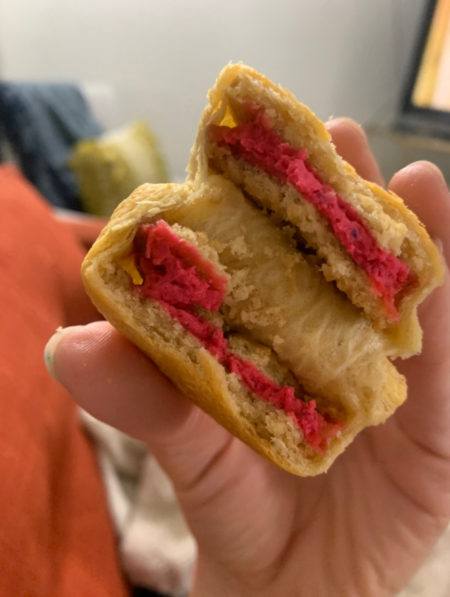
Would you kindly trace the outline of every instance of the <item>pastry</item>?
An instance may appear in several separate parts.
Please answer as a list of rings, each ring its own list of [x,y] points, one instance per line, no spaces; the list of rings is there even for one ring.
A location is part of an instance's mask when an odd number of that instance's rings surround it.
[[[299,475],[313,475],[324,471],[364,426],[383,422],[406,397],[406,383],[386,356],[384,339],[372,327],[371,322],[322,276],[298,249],[290,229],[276,225],[232,184],[217,175],[195,189],[190,184],[143,185],[119,206],[82,264],[84,284],[95,305],[115,327],[142,349],[185,395],[241,439],[282,468]]]
[[[244,65],[234,64],[224,68],[208,95],[209,101],[201,119],[197,139],[192,151],[189,169],[191,180],[204,181],[212,173],[218,173],[230,180],[244,192],[255,204],[280,221],[291,224],[297,230],[299,243],[317,256],[318,265],[327,281],[334,283],[357,307],[361,308],[376,328],[383,331],[392,356],[406,357],[421,351],[421,331],[417,316],[417,306],[443,279],[443,269],[439,254],[423,226],[398,196],[362,179],[351,166],[337,154],[324,124],[288,91],[273,83],[256,71]]]

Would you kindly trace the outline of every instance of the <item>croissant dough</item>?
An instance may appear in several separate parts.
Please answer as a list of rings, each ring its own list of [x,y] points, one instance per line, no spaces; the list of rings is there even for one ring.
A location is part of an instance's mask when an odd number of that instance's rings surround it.
[[[364,427],[382,422],[406,399],[406,382],[388,358],[420,351],[421,333],[417,318],[417,306],[443,278],[443,267],[437,251],[422,225],[397,196],[361,179],[350,166],[336,154],[324,125],[290,93],[244,65],[230,65],[223,70],[209,94],[209,103],[202,116],[196,140],[191,153],[188,178],[184,184],[142,185],[121,203],[83,262],[82,275],[86,289],[98,309],[115,327],[146,353],[183,393],[235,435],[282,469],[303,476],[323,473]],[[299,251],[297,233],[304,217],[272,181],[254,171],[247,172],[210,145],[208,126],[223,121],[231,104],[238,119],[241,94],[262,102],[289,142],[306,145],[312,163],[368,220],[379,243],[397,253],[407,245],[418,276],[418,286],[402,301],[399,323],[387,326],[377,315],[378,305],[363,298],[367,283],[340,250],[321,232],[327,261],[319,270],[316,259]],[[229,373],[207,349],[157,302],[132,291],[132,281],[122,261],[133,252],[134,237],[141,224],[164,220],[175,233],[193,245],[228,278],[228,290],[219,314],[214,314],[226,331],[229,345],[279,382],[292,385],[316,400],[319,410],[338,418],[344,426],[323,452],[308,447],[290,415],[252,394],[234,373]],[[343,263],[355,287],[335,272]],[[261,207],[274,210],[277,220]]]
[[[444,270],[440,256],[424,227],[398,196],[362,179],[351,166],[336,153],[329,134],[322,122],[289,91],[273,83],[256,71],[244,65],[232,64],[223,69],[208,96],[209,102],[201,118],[196,141],[192,149],[188,172],[195,184],[199,184],[212,174],[219,172],[252,196],[258,203],[274,212],[283,220],[291,223],[299,229],[301,235],[323,260],[322,270],[327,280],[334,281],[353,303],[363,309],[376,327],[383,330],[391,357],[408,357],[421,351],[421,330],[417,316],[417,307],[436,286],[442,283]],[[399,304],[399,321],[387,321],[381,298],[374,294],[366,276],[345,251],[321,216],[313,206],[303,201],[295,190],[216,147],[210,140],[208,132],[211,125],[223,123],[231,109],[237,122],[242,115],[246,101],[254,102],[265,110],[277,130],[288,143],[308,151],[308,162],[319,173],[322,180],[332,186],[362,217],[380,246],[401,257],[411,268],[417,280]]]
[[[212,178],[198,190],[187,185],[143,185],[120,205],[84,261],[83,276],[87,291],[98,308],[112,324],[142,349],[187,396],[237,436],[282,468],[299,475],[313,475],[325,471],[335,458],[363,427],[383,421],[406,397],[405,381],[385,356],[383,339],[375,332],[365,318],[312,268],[291,244],[289,237],[244,198],[238,190],[221,178]],[[246,273],[245,285],[254,289],[247,296],[235,286],[224,316],[236,333],[245,333],[257,344],[271,348],[279,359],[323,406],[331,405],[344,418],[345,426],[323,454],[313,452],[306,446],[292,441],[292,429],[287,435],[288,417],[275,419],[274,408],[264,404],[264,412],[254,413],[254,400],[194,338],[168,316],[156,303],[131,295],[129,277],[119,265],[120,258],[129,253],[138,224],[161,219],[197,232],[199,248],[216,253],[218,261],[231,278],[242,278],[242,270]],[[245,312],[252,312],[256,300],[257,307],[252,322],[246,321]],[[278,315],[267,320],[263,315],[272,309]],[[268,247],[272,250],[270,259],[260,259]],[[248,417],[254,415],[257,425]]]

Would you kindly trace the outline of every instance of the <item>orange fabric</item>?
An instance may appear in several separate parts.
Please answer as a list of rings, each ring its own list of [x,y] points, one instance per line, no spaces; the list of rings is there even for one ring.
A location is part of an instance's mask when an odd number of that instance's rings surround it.
[[[81,289],[78,273],[83,251],[68,229],[56,221],[47,205],[12,166],[2,166],[0,170],[0,431],[0,595],[26,597],[115,597],[127,595],[128,591],[120,571],[113,530],[107,511],[105,495],[92,447],[80,427],[75,406],[61,387],[49,377],[43,364],[42,351],[47,339],[57,326],[87,321],[96,315]]]
[[[71,234],[76,236],[77,239],[83,249],[88,250],[92,245],[103,227],[106,225],[107,219],[104,219],[90,216],[86,218],[80,218],[65,214],[57,216],[58,221],[69,229]]]

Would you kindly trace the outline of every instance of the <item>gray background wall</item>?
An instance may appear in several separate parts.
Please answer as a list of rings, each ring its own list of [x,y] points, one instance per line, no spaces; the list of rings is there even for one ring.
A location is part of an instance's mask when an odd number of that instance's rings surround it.
[[[105,98],[112,89],[116,102],[108,107],[107,124],[114,126],[141,116],[148,119],[160,138],[174,178],[182,178],[188,152],[207,90],[219,69],[230,60],[243,60],[292,89],[324,119],[332,115],[350,115],[363,124],[385,122],[395,110],[423,6],[425,0],[227,0],[177,0],[0,0],[0,74],[6,79],[72,79],[104,86]],[[380,146],[381,159],[387,152]]]

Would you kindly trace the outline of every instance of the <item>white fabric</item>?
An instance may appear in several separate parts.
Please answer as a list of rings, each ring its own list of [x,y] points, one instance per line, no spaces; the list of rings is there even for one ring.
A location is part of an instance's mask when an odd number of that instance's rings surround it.
[[[450,597],[450,525],[446,531],[440,538],[427,559],[406,588],[397,597]]]
[[[119,116],[119,104],[116,90],[112,85],[98,81],[86,82],[81,83],[81,87],[86,100],[90,107],[96,119],[102,124],[105,129],[115,128],[121,120]]]
[[[177,502],[170,480],[141,443],[98,421],[82,410],[81,416],[84,424],[97,445],[98,457],[106,489],[111,514],[119,539],[119,548],[123,569],[133,585],[150,588],[175,597],[181,597],[189,592],[196,555],[196,544],[185,522]]]

